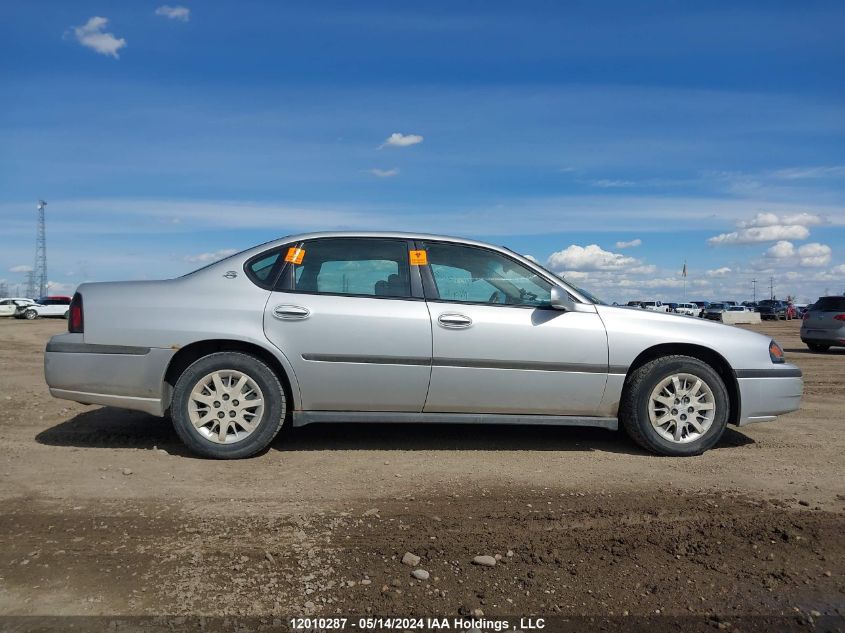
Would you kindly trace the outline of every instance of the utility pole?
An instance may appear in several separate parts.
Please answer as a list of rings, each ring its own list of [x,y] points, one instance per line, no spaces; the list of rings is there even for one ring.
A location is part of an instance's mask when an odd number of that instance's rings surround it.
[[[39,298],[47,295],[47,271],[46,248],[45,209],[47,203],[43,200],[39,200],[37,206],[38,215],[37,220],[36,247],[34,273],[34,281],[37,286],[38,295],[29,298]]]
[[[753,290],[753,302],[756,303],[756,287],[757,281],[756,279],[752,279],[751,284],[752,282]]]
[[[770,299],[774,300],[773,283],[773,277],[774,276],[770,277]]]

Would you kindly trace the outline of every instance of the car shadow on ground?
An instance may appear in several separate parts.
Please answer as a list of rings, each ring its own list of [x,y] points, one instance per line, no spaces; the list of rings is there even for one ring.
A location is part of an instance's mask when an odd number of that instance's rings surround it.
[[[828,350],[824,352],[813,351],[805,347],[806,348],[785,348],[783,352],[787,353],[810,354],[818,356],[831,355],[845,355],[845,348],[839,347],[841,348],[832,347]]]
[[[627,438],[624,433],[585,427],[510,425],[349,423],[345,424],[315,424],[298,428],[285,427],[269,449],[277,451],[371,450],[528,451],[595,451],[635,455],[649,455]],[[134,411],[105,407],[81,413],[39,433],[35,439],[43,445],[85,448],[103,448],[162,449],[173,455],[193,456],[178,438],[169,420]],[[754,443],[752,439],[729,425],[716,449],[733,448]]]

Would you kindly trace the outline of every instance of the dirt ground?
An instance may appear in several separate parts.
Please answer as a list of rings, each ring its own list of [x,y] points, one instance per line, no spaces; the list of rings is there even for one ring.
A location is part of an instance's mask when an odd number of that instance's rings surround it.
[[[187,455],[168,422],[144,414],[51,399],[43,381],[42,351],[48,337],[65,329],[63,320],[18,321],[6,318],[0,324],[0,610],[6,624],[35,621],[8,616],[138,616],[163,615],[254,616],[272,624],[299,615],[439,616],[514,620],[521,616],[559,618],[662,618],[686,630],[695,622],[719,629],[743,630],[763,616],[775,618],[773,628],[824,626],[841,631],[845,609],[845,431],[845,350],[815,355],[800,344],[797,322],[768,323],[754,327],[775,337],[805,373],[805,399],[801,410],[772,422],[728,430],[719,446],[702,456],[683,459],[654,457],[636,448],[622,433],[576,428],[383,425],[317,425],[282,433],[268,452],[250,460],[220,463]],[[477,555],[494,556],[495,566],[473,564]],[[412,567],[401,563],[406,551],[420,558]],[[427,570],[429,579],[417,580],[410,573]]]

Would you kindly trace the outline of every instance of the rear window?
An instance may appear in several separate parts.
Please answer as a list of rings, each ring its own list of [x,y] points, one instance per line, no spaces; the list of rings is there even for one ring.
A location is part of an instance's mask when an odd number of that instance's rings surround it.
[[[814,311],[833,312],[841,312],[845,311],[845,296],[839,297],[836,296],[832,297],[822,297],[814,304],[813,309]]]

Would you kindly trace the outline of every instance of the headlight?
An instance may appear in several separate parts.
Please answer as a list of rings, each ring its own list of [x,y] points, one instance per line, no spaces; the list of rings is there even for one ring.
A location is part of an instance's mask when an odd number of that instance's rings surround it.
[[[769,346],[769,352],[772,363],[784,363],[785,361],[784,354],[783,350],[778,343],[772,340]]]

